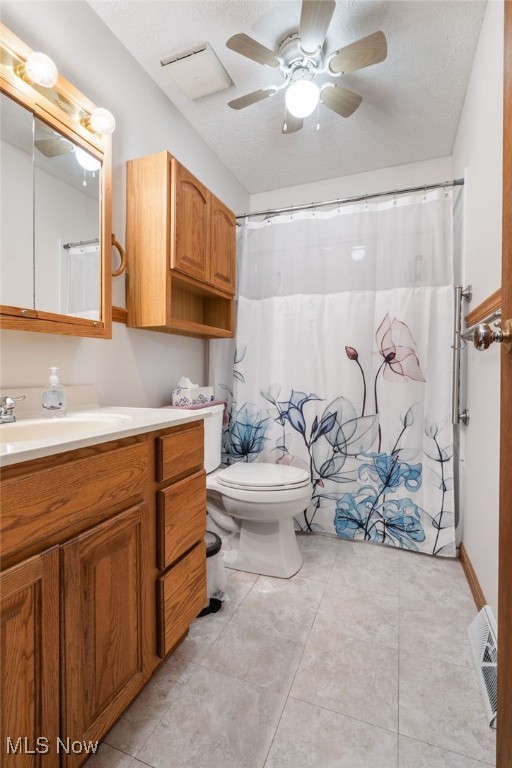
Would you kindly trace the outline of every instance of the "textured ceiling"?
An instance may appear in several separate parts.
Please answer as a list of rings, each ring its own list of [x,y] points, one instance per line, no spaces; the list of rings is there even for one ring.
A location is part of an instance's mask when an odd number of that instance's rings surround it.
[[[363,95],[363,103],[351,117],[346,119],[321,106],[321,130],[316,130],[316,113],[304,121],[303,131],[287,135],[281,134],[284,112],[284,92],[237,112],[226,106],[228,101],[264,86],[283,82],[278,72],[249,60],[224,47],[227,38],[243,31],[274,51],[285,36],[298,28],[301,0],[89,0],[92,7],[206,141],[219,158],[250,193],[259,192],[451,154],[486,2],[463,0],[338,0],[326,41],[326,51],[334,50],[380,29],[385,33],[388,43],[387,61],[345,76],[337,82]],[[235,86],[195,101],[189,100],[160,65],[160,59],[209,41],[231,77]]]

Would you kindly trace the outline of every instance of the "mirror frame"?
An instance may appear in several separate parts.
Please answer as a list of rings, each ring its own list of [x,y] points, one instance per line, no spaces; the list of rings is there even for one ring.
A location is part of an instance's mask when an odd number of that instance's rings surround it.
[[[112,234],[111,211],[111,178],[112,174],[111,135],[96,134],[87,127],[87,120],[96,106],[67,80],[59,74],[57,83],[53,88],[47,89],[30,84],[14,71],[5,61],[10,60],[23,63],[33,51],[0,22],[0,91],[30,111],[40,119],[98,158],[102,163],[99,212],[100,216],[101,288],[101,320],[98,321],[42,311],[33,308],[29,308],[0,305],[0,329],[31,331],[99,338],[112,338],[111,252]]]

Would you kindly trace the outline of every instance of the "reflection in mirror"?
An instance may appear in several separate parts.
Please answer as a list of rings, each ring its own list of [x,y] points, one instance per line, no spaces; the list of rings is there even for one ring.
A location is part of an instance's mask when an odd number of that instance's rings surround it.
[[[2,209],[0,233],[0,304],[34,309],[33,248],[33,119],[32,113],[2,93],[0,97],[0,147],[2,168],[0,186]]]
[[[36,117],[34,121],[34,264],[36,308],[39,310],[95,320],[100,320],[101,294],[100,214],[101,162],[94,156]]]

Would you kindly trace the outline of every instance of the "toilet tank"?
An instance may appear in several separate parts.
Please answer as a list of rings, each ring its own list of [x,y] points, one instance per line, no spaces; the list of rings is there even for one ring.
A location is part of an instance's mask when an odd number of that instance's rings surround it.
[[[201,412],[207,412],[211,415],[204,419],[204,453],[205,451],[204,464],[205,470],[207,474],[211,472],[221,465],[221,460],[222,430],[224,411],[224,404],[216,404],[218,405],[208,406],[201,409]]]

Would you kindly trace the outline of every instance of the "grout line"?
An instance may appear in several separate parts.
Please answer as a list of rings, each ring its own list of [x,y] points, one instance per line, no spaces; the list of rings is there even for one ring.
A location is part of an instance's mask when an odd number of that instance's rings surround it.
[[[293,695],[290,695],[286,698],[295,700],[326,711],[339,716],[345,718],[358,722],[369,727],[384,731],[388,733],[392,734],[398,738],[400,735],[397,730],[393,730],[384,726],[358,718],[352,715],[332,709],[322,704],[309,701]]]
[[[104,744],[114,751],[125,755],[135,761],[141,764],[141,765],[148,766],[148,768],[155,768],[149,763],[147,763],[139,758],[136,757],[132,754],[124,750],[117,747],[114,747],[106,742],[102,741],[101,743]]]
[[[299,668],[302,661],[309,638],[321,604],[326,587],[326,583],[323,583],[324,588],[312,621],[309,630],[304,646],[303,650],[298,663],[292,680],[286,695],[282,711],[276,726],[273,737],[270,744],[263,764],[263,768],[265,767],[281,721],[282,717],[290,696],[290,692],[292,688]]]
[[[488,763],[479,759],[480,758],[471,757],[465,754],[460,752],[456,752],[455,750],[446,748],[433,743],[424,741],[415,737],[407,736],[404,734],[399,734],[402,738],[406,738],[412,741],[429,746],[442,751],[471,760],[484,766],[493,766],[495,763]]]

